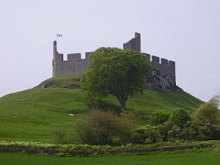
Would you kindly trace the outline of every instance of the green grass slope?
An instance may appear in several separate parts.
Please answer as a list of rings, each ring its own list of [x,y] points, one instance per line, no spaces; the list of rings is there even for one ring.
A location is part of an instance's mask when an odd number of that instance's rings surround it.
[[[48,79],[35,88],[11,94],[5,96],[0,99],[0,140],[13,140],[32,141],[53,142],[54,130],[61,128],[65,129],[70,135],[74,133],[73,125],[75,120],[81,117],[85,112],[89,111],[89,106],[86,99],[83,96],[82,91],[78,88],[79,84],[78,76],[61,76],[56,78]],[[142,119],[141,124],[145,124],[149,122],[149,118],[151,113],[156,110],[163,110],[172,111],[180,107],[191,113],[199,107],[202,102],[189,94],[184,92],[152,91],[154,90],[147,89],[143,95],[138,95],[128,100],[127,105],[128,109],[131,109],[138,113],[141,119]],[[109,97],[102,102],[102,106],[108,109],[119,108],[119,102],[113,97]],[[74,114],[74,116],[70,116],[69,113]]]

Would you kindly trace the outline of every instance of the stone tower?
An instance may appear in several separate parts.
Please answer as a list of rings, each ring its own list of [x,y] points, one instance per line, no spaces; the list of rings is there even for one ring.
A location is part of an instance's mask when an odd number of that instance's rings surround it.
[[[131,39],[131,40],[126,43],[123,44],[123,49],[127,49],[134,50],[140,52],[141,52],[141,37],[140,33],[137,33],[136,31],[135,36],[135,37]]]

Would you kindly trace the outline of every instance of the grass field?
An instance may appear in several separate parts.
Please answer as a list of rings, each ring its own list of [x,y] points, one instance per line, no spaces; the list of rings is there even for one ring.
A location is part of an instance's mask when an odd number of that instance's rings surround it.
[[[215,150],[201,151],[197,151],[188,150],[184,151],[168,152],[163,152],[147,154],[138,155],[134,154],[116,155],[93,156],[85,157],[67,157],[53,156],[49,157],[49,156],[38,155],[16,154],[12,154],[8,153],[0,154],[0,164],[3,165],[30,165],[28,164],[35,165],[70,165],[74,164],[81,165],[95,165],[99,164],[112,165],[219,165],[220,159],[220,153],[213,151]]]
[[[8,95],[0,98],[0,140],[15,141],[35,141],[53,143],[54,139],[54,131],[60,128],[65,129],[71,139],[74,133],[73,125],[76,120],[82,117],[82,115],[89,111],[90,109],[89,105],[82,92],[78,87],[79,83],[77,76],[62,76],[46,80],[46,84],[50,84],[48,88],[41,88],[44,84],[40,84],[38,87]],[[165,165],[187,165],[191,164],[196,165],[217,165],[220,161],[220,147],[211,148],[196,150],[188,150],[142,154],[130,154],[108,155],[97,155],[85,157],[76,156],[72,157],[68,156],[63,157],[61,156],[30,155],[23,153],[0,153],[0,165],[30,165],[28,164],[37,165],[66,165],[70,164],[85,165],[87,164],[92,165],[100,164],[111,165]],[[149,123],[149,118],[152,112],[156,110],[162,110],[173,111],[178,108],[182,108],[192,114],[203,102],[185,92],[153,91],[147,88],[142,95],[138,95],[128,100],[127,105],[128,109],[132,110],[139,115],[140,119],[139,125],[142,126]],[[113,97],[109,97],[102,102],[99,106],[109,109],[119,109],[119,102]],[[70,116],[69,113],[74,114],[74,116]]]
[[[79,81],[76,76],[60,76],[47,80],[46,83],[53,84],[46,88],[41,88],[41,85],[35,88],[8,95],[0,98],[0,140],[25,141],[30,141],[53,142],[54,132],[57,128],[65,128],[66,131],[71,137],[74,132],[73,126],[74,122],[90,109],[86,99],[83,96],[82,91],[78,88],[70,89],[65,87],[76,87],[79,85]],[[191,113],[197,109],[202,102],[185,92],[177,92],[155,91],[148,89],[146,89],[143,95],[138,95],[128,100],[127,105],[128,108],[134,110],[139,116],[141,120],[139,124],[144,125],[149,122],[149,117],[154,110],[162,110],[173,111],[180,107]],[[103,101],[104,108],[115,109],[119,108],[119,102],[113,97],[109,97]],[[75,115],[73,117],[69,115],[71,113]]]

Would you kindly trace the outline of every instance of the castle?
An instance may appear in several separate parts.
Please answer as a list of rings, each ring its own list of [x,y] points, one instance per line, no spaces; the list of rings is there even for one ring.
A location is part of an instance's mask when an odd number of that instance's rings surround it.
[[[88,69],[89,61],[89,55],[93,52],[86,52],[85,55],[85,59],[81,59],[81,53],[77,53],[69,54],[67,56],[67,60],[63,60],[63,54],[60,54],[57,50],[57,43],[55,40],[53,43],[53,58],[52,62],[53,70],[53,77],[61,75],[75,74],[79,74],[82,73]],[[150,54],[144,53],[149,59],[152,66],[155,70],[152,74],[152,76],[154,80],[159,79],[160,84],[159,82],[160,87],[162,84],[163,88],[170,88],[170,86],[176,86],[175,64],[175,62],[162,58],[160,58],[156,56],[151,56]],[[134,38],[133,38],[129,41],[123,44],[123,49],[130,49],[136,51],[141,52],[141,36],[140,34],[136,32]],[[149,82],[148,85],[149,87]]]

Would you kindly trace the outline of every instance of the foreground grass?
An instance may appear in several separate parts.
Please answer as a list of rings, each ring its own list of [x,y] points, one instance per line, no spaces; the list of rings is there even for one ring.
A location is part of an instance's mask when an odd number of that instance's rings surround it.
[[[12,164],[17,165],[23,164],[21,165],[30,165],[28,164],[37,165],[45,165],[43,164],[52,165],[68,165],[72,164],[83,165],[88,165],[86,164],[93,165],[101,164],[110,165],[125,165],[123,164],[130,165],[177,165],[175,164],[182,165],[191,165],[189,164],[198,165],[218,165],[220,161],[220,153],[210,149],[208,150],[201,150],[195,151],[191,150],[187,150],[175,152],[162,152],[154,153],[139,155],[134,154],[114,155],[95,156],[83,157],[67,157],[53,156],[49,157],[49,156],[38,155],[16,154],[4,153],[6,154],[0,154],[0,165],[10,165]]]
[[[114,153],[116,154],[110,154],[107,152],[104,154],[99,154],[95,151],[92,155],[82,156],[72,156],[68,153],[59,152],[52,156],[45,153],[38,152],[42,154],[29,154],[23,149],[20,153],[16,152],[10,153],[0,153],[0,165],[12,165],[10,164],[18,165],[22,164],[23,165],[30,165],[28,164],[37,165],[45,165],[43,164],[52,165],[66,165],[70,164],[85,165],[87,164],[92,165],[100,164],[111,165],[120,165],[124,164],[129,165],[174,165],[178,164],[179,165],[187,165],[191,164],[196,165],[218,165],[220,161],[220,141],[209,141],[205,142],[187,142],[190,144],[195,144],[191,148],[185,149],[181,147],[176,150],[162,151],[161,149],[153,152],[137,152],[127,153],[123,152],[120,154]],[[211,144],[204,147],[199,147],[198,144]],[[138,146],[133,146],[137,149],[140,147],[145,147],[142,145]],[[178,145],[175,143],[168,143],[172,146]],[[11,149],[17,145],[10,145]],[[163,146],[167,143],[161,143],[160,146]],[[154,147],[160,147],[156,143]],[[35,148],[37,147],[32,144],[30,145]],[[1,151],[5,147],[1,146]],[[42,143],[37,145],[43,145]],[[88,145],[84,147],[89,147]],[[101,147],[100,145],[96,147]],[[59,147],[63,147],[62,145]],[[55,149],[57,148],[51,147]]]

